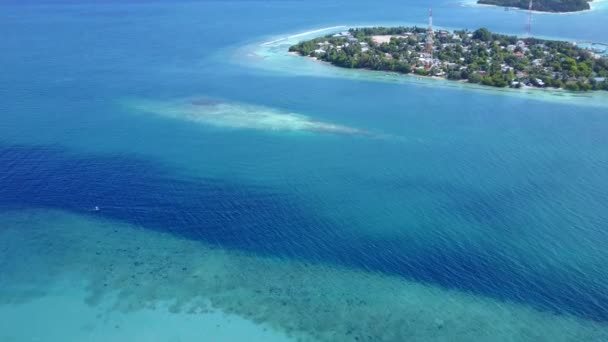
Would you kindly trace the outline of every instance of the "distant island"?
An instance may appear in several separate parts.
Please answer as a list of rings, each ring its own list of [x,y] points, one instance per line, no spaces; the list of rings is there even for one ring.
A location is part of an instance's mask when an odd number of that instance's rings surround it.
[[[301,42],[288,48],[290,52],[320,60],[342,68],[365,69],[436,77],[497,87],[547,87],[567,89],[573,91],[608,90],[608,58],[596,52],[579,47],[573,43],[533,38],[521,38],[493,33],[484,28],[472,32],[465,30],[448,31],[444,30],[436,31],[417,27],[370,27],[352,29],[339,33]]]
[[[590,9],[590,0],[534,0],[532,3],[532,10],[536,11],[561,13],[582,11]],[[478,0],[477,3],[480,4],[494,5],[498,6],[509,7],[524,9],[529,9],[530,0]]]

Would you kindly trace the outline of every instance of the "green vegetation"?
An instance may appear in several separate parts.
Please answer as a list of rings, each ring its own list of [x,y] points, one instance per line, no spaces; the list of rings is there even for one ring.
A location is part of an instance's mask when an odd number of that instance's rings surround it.
[[[431,76],[497,87],[520,87],[525,86],[562,88],[575,91],[600,90],[608,90],[608,59],[593,52],[564,41],[554,41],[532,38],[520,39],[514,36],[495,34],[484,28],[471,32],[464,30],[450,32],[443,30],[428,33],[426,29],[414,27],[372,27],[355,29],[302,42],[290,47],[291,52],[325,61],[340,67],[388,71],[406,74],[411,73],[423,76]]]
[[[573,12],[586,10],[590,9],[590,0],[534,0],[532,3],[532,9],[536,11],[549,12]],[[513,7],[523,9],[529,9],[529,0],[478,0],[478,4],[486,4],[507,7]]]

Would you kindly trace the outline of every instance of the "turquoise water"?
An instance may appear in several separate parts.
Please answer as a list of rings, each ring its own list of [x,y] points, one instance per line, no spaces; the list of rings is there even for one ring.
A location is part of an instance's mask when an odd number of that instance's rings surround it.
[[[526,22],[526,13],[445,1],[422,3],[389,1],[309,2],[61,2],[4,3],[0,12],[1,53],[0,108],[0,317],[25,327],[22,316],[10,314],[38,310],[27,306],[58,292],[88,307],[122,315],[123,326],[137,327],[137,313],[151,308],[174,315],[216,310],[232,314],[286,336],[303,340],[438,341],[603,341],[608,339],[608,251],[608,181],[607,94],[496,91],[439,81],[343,70],[285,54],[290,42],[305,37],[296,34],[334,26],[396,23],[423,24],[430,4],[438,26],[473,29],[482,26],[501,32],[520,34]],[[593,11],[570,15],[536,15],[533,31],[542,36],[605,42],[608,14],[603,3],[596,4]],[[12,328],[0,334],[3,340],[32,340],[34,332]],[[68,326],[51,336],[60,341],[83,340]],[[127,334],[113,333],[111,340],[133,340]],[[208,333],[202,340],[234,339]],[[61,308],[48,309],[50,315],[63,314]],[[160,302],[173,304],[160,310]]]

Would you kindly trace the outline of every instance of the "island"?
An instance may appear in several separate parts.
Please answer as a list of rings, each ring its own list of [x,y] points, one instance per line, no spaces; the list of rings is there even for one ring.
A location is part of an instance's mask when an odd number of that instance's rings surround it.
[[[461,30],[452,31],[427,29],[416,27],[368,27],[366,28],[353,28],[346,31],[300,42],[289,48],[290,53],[305,56],[343,68],[365,69],[433,77],[497,87],[514,87],[562,88],[573,91],[608,90],[608,58],[594,51],[580,47],[571,42],[518,37],[493,33],[483,27],[475,31]]]
[[[500,6],[510,8],[530,9],[530,4],[533,11],[547,12],[562,13],[582,11],[590,9],[590,0],[535,0],[531,2],[530,0],[478,0],[477,4],[483,4]]]

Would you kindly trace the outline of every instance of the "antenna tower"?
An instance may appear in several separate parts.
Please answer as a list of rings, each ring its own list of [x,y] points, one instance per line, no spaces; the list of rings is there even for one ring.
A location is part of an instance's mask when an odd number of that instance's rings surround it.
[[[429,23],[427,31],[426,42],[426,52],[430,54],[432,59],[433,47],[433,37],[434,39],[433,24],[432,9],[433,8],[429,9]]]

